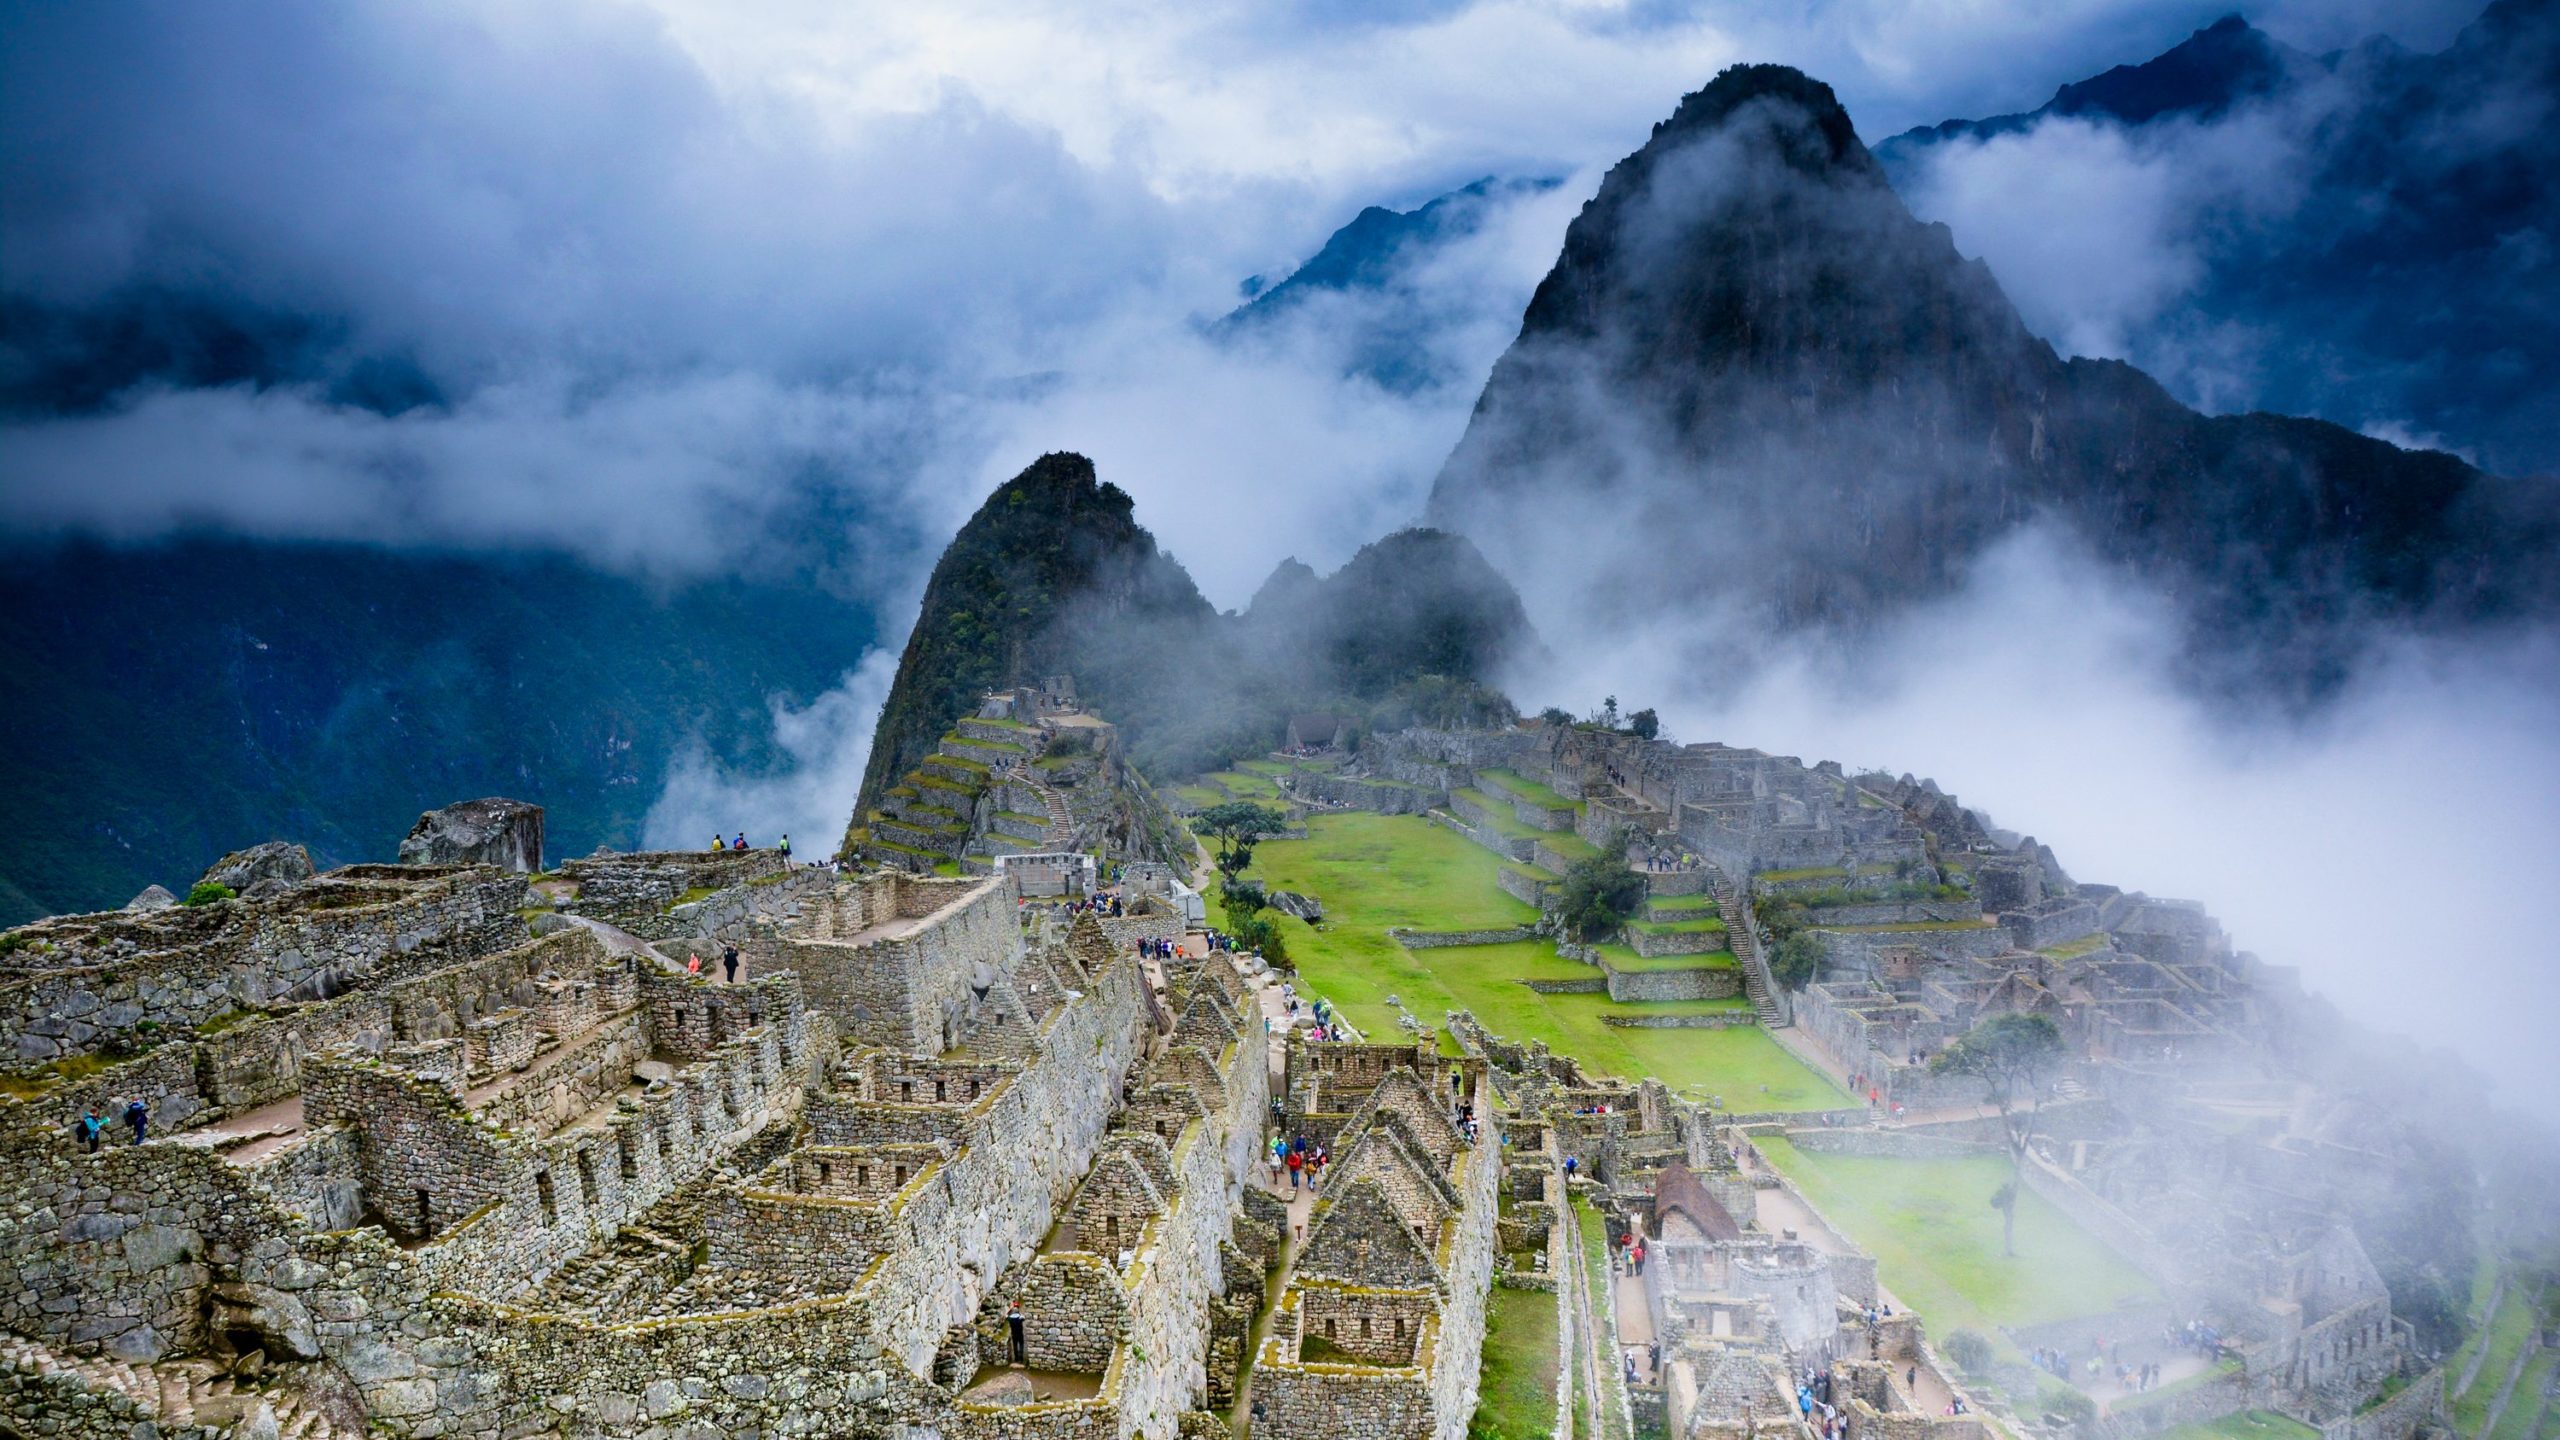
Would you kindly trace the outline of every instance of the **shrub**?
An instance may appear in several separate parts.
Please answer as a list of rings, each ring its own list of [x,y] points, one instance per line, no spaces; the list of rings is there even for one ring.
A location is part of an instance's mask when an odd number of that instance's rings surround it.
[[[2097,1417],[2097,1408],[2093,1399],[2079,1389],[2068,1386],[2047,1386],[2041,1397],[2042,1407],[2047,1415],[2074,1426],[2085,1425]]]
[[[1556,890],[1557,917],[1572,938],[1586,942],[1614,932],[1643,904],[1647,889],[1644,877],[1625,864],[1623,839],[1613,836],[1614,843],[1598,855],[1575,861],[1567,870]]]
[[[1270,913],[1254,913],[1239,919],[1231,916],[1228,925],[1229,932],[1239,946],[1259,952],[1265,960],[1277,964],[1287,964],[1288,952],[1282,928]]]
[[[1969,1373],[1980,1373],[1986,1370],[1992,1358],[1992,1348],[1988,1340],[1977,1332],[1967,1329],[1957,1329],[1950,1332],[1942,1343],[1943,1350],[1960,1368]]]
[[[232,887],[211,881],[200,881],[191,888],[183,903],[188,906],[201,906],[217,903],[235,898],[237,893]]]

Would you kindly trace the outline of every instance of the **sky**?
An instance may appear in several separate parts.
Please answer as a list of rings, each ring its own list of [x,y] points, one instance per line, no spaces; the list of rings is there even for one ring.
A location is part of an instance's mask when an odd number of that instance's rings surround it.
[[[683,576],[802,564],[886,616],[879,651],[846,657],[846,685],[775,719],[797,779],[737,779],[697,754],[671,776],[651,828],[690,837],[745,784],[809,835],[839,824],[895,650],[938,546],[994,484],[1052,448],[1090,454],[1217,604],[1238,606],[1286,555],[1326,568],[1413,516],[1576,208],[1683,95],[1738,61],[1793,62],[1834,86],[1870,143],[1915,123],[2035,108],[2060,84],[2156,54],[2231,8],[2230,0],[1489,0],[888,5],[821,0],[403,4],[311,2],[0,7],[0,393],[0,532],[145,538],[188,527],[413,546],[567,549],[613,569]],[[2497,969],[2551,956],[2529,929],[2370,915],[2378,878],[2441,862],[2438,894],[2479,903],[2548,891],[2555,725],[2525,651],[2381,655],[2348,701],[2315,726],[2236,728],[2180,701],[2157,658],[2152,596],[2083,590],[2072,566],[2032,538],[1933,622],[1940,664],[1845,692],[1814,658],[1722,692],[1632,643],[1550,644],[1571,663],[1522,679],[1522,700],[1587,706],[1604,687],[1662,707],[1678,733],[1924,773],[2054,844],[2082,877],[2203,897],[2269,958],[2300,962],[2370,1014],[2391,1015],[2411,956]],[[2096,134],[2060,130],[1941,173],[1915,204],[1988,261],[2035,328],[2068,351],[2107,355],[2191,284],[2193,216],[2265,177],[2263,145],[2203,145],[2175,173]],[[1343,374],[1346,317],[1318,304],[1248,345],[1205,337],[1247,276],[1284,274],[1365,204],[1408,206],[1485,175],[1563,178],[1508,205],[1410,281],[1446,321],[1431,338],[1456,381],[1401,394]],[[2243,12],[2283,41],[2316,53],[2378,33],[2434,50],[2478,9],[2441,0],[2274,0]],[[263,384],[124,359],[207,314],[263,341]],[[90,368],[122,379],[88,402],[29,399],[28,380]],[[2451,999],[2401,1016],[2440,1041],[2466,1033]],[[2004,626],[2022,608],[2102,626]],[[2550,981],[2536,978],[2527,1015],[2560,1013]],[[1552,642],[1573,639],[1570,616],[1533,615]]]

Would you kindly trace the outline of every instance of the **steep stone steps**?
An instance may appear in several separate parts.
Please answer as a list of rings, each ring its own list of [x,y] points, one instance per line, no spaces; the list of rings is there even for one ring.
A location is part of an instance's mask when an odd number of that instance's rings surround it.
[[[1787,1024],[1786,1015],[1772,991],[1751,914],[1733,883],[1720,869],[1713,876],[1713,888],[1720,914],[1726,919],[1729,944],[1742,968],[1745,994],[1764,1028],[1775,1029]]]

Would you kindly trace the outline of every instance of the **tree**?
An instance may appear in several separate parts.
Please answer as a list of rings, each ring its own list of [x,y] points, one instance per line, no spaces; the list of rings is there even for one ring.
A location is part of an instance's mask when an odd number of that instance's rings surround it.
[[[1811,933],[1795,932],[1787,935],[1774,946],[1771,953],[1771,973],[1777,984],[1790,991],[1800,990],[1813,979],[1818,972],[1823,952],[1821,944]]]
[[[2012,1161],[2012,1179],[1991,1202],[2003,1212],[2003,1253],[2014,1257],[2014,1216],[2024,1157],[2038,1119],[2045,1078],[2065,1055],[2060,1031],[2049,1015],[2007,1012],[1991,1016],[1938,1053],[1930,1062],[1933,1073],[1972,1076],[1983,1082],[1986,1099],[1997,1107]]]
[[[1215,866],[1231,885],[1251,863],[1253,852],[1259,841],[1286,830],[1288,817],[1274,808],[1250,802],[1232,802],[1205,809],[1194,818],[1192,828],[1196,833],[1216,840]]]
[[[1628,716],[1628,729],[1639,738],[1650,740],[1658,738],[1660,731],[1660,725],[1657,712],[1649,707],[1634,712]]]
[[[1615,729],[1619,723],[1620,715],[1618,698],[1613,694],[1605,697],[1599,715],[1599,723],[1608,728]]]
[[[1569,937],[1585,943],[1614,933],[1643,902],[1647,889],[1644,877],[1625,864],[1623,841],[1603,849],[1601,854],[1572,863],[1557,888],[1556,912]]]
[[[231,887],[215,881],[198,881],[190,890],[183,903],[191,907],[218,903],[235,898],[237,892]]]
[[[1539,717],[1542,722],[1551,727],[1568,726],[1573,723],[1572,715],[1560,707],[1548,706],[1541,711]]]

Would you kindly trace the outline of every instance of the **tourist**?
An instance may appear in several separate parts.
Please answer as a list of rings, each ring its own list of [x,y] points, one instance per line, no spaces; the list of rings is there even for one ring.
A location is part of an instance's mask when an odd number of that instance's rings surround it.
[[[1916,1371],[1916,1364],[1906,1367],[1906,1391],[1916,1393],[1917,1376]]]
[[[145,1141],[148,1118],[148,1109],[144,1100],[137,1097],[129,1103],[124,1112],[124,1119],[131,1125],[134,1135],[134,1143],[138,1145]]]
[[[732,845],[733,850],[742,851],[749,848],[745,839],[743,830],[739,830]]]
[[[715,851],[725,851],[726,847],[725,841],[721,835],[715,832],[714,842],[711,848]]]
[[[689,952],[687,968],[689,975],[700,976],[702,969],[702,963],[698,955]]]
[[[1565,1174],[1569,1183],[1574,1179],[1578,1172],[1578,1156],[1568,1155],[1564,1163]]]
[[[75,1132],[87,1153],[94,1155],[99,1151],[105,1121],[91,1109],[83,1114],[75,1126]]]
[[[727,983],[736,983],[740,962],[740,955],[734,943],[725,944],[722,957]]]
[[[1018,1300],[1008,1301],[1007,1322],[1009,1345],[1009,1363],[1018,1369],[1027,1362],[1026,1323]]]
[[[791,843],[788,834],[784,833],[780,838],[778,849],[786,867],[789,863],[791,856]]]
[[[1631,1250],[1631,1257],[1633,1272],[1636,1276],[1642,1277],[1646,1255],[1646,1250],[1640,1238],[1633,1243]]]
[[[1300,1180],[1304,1165],[1304,1156],[1302,1151],[1293,1148],[1289,1153],[1286,1161],[1289,1174],[1290,1189],[1293,1196],[1298,1192]]]

